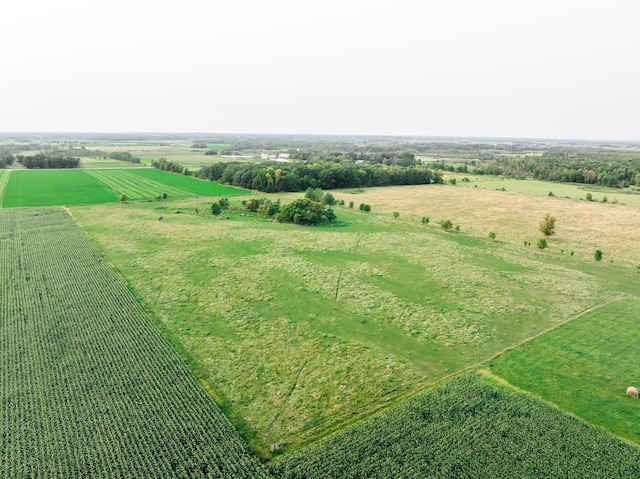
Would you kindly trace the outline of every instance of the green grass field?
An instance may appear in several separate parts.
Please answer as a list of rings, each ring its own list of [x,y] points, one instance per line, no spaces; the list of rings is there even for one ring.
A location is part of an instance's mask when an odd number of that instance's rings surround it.
[[[171,197],[208,196],[231,196],[246,193],[242,190],[192,178],[148,168],[134,169],[52,170],[18,170],[4,173],[0,180],[0,205],[6,208],[19,207],[88,204],[96,204],[120,201],[120,195],[124,193],[128,200],[141,200],[152,199],[164,193]]]
[[[312,439],[347,421],[413,393],[460,370],[483,362],[502,350],[572,318],[623,290],[638,293],[635,272],[592,264],[559,251],[543,253],[516,243],[493,241],[463,233],[446,233],[436,226],[424,226],[407,216],[414,206],[404,205],[399,221],[386,214],[362,214],[344,207],[335,209],[344,226],[303,227],[274,223],[245,213],[239,199],[231,200],[234,210],[225,221],[206,215],[210,205],[195,198],[158,204],[139,203],[123,208],[106,205],[73,209],[77,219],[150,310],[195,371],[258,451],[280,441],[293,444]],[[468,190],[427,186],[414,199],[422,205],[428,190],[445,201],[449,192],[457,194]],[[481,204],[465,203],[468,215],[488,220]],[[407,199],[409,190],[399,188],[388,193]],[[516,218],[522,213],[514,207],[511,213]]]
[[[606,197],[609,203],[616,202],[629,205],[640,206],[640,190],[632,189],[607,188],[596,185],[590,185],[570,183],[559,183],[536,180],[525,180],[502,178],[493,176],[458,173],[445,173],[443,177],[446,181],[452,178],[456,178],[458,187],[476,188],[499,190],[503,188],[507,191],[512,192],[543,196],[548,196],[550,192],[557,197],[579,199],[585,199],[587,194],[591,193],[593,201],[601,201]],[[469,178],[469,182],[460,181],[465,177]]]
[[[599,425],[629,440],[640,443],[640,402],[625,395],[627,386],[640,387],[640,358],[636,352],[640,339],[640,300],[628,298],[610,303],[491,361],[491,370],[518,387],[528,390],[592,423]]]

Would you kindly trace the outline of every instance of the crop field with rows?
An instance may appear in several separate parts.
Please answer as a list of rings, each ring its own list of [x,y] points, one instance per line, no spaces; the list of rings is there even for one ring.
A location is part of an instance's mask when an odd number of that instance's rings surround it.
[[[275,460],[272,465],[275,474],[284,479],[339,478],[431,478],[435,479],[462,478],[490,479],[513,477],[552,478],[618,478],[637,477],[640,472],[640,449],[611,436],[601,429],[589,425],[527,394],[515,391],[490,379],[473,374],[456,378],[401,405],[309,447]]]
[[[94,204],[119,202],[121,193],[126,195],[127,200],[147,200],[165,194],[171,197],[213,196],[247,194],[243,190],[185,176],[147,168],[131,168],[125,169],[55,170],[17,170],[1,173],[0,182],[0,206],[6,208],[63,205]]]
[[[146,315],[127,288],[105,262],[70,216],[60,208],[0,210],[0,406],[0,476],[4,479],[34,478],[63,479],[86,477],[97,478],[172,478],[200,477],[267,478],[268,474],[246,447],[228,421]]]

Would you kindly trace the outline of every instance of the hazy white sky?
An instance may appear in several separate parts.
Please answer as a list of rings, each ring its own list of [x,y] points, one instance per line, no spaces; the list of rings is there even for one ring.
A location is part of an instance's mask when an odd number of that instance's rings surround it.
[[[0,11],[0,131],[163,131],[374,134],[537,137],[640,140],[640,4],[635,0],[608,1],[542,0],[531,2],[488,0],[393,1],[329,0],[243,0],[225,1],[185,0],[170,2],[139,0],[24,0],[3,2]]]

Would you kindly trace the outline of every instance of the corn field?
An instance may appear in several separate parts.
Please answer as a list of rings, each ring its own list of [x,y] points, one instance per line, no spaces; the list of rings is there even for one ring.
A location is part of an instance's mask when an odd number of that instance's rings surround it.
[[[603,430],[589,425],[527,394],[516,392],[485,378],[472,374],[452,380],[404,404],[336,434],[328,439],[275,461],[272,469],[282,479],[325,478],[442,478],[580,478],[614,478],[637,477],[640,472],[640,449],[615,438]]]
[[[251,478],[269,477],[268,473],[248,450],[231,425],[146,315],[127,288],[105,262],[66,211],[51,209],[0,210],[0,475],[3,479],[26,478]]]

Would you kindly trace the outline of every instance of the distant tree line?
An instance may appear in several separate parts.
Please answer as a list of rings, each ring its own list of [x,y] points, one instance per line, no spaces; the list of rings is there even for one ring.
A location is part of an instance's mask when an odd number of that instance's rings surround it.
[[[163,157],[158,160],[152,160],[150,165],[155,168],[163,171],[167,171],[182,174],[188,176],[196,176],[195,173],[182,165],[177,163],[168,161],[167,159]]]
[[[40,153],[32,156],[17,155],[16,158],[18,162],[28,169],[56,169],[77,168],[79,167],[80,159],[76,157],[67,156],[58,154],[59,155],[48,155]]]
[[[109,158],[121,161],[133,163],[135,164],[140,163],[140,159],[138,157],[134,157],[131,153],[127,152],[120,152],[116,151],[114,152],[110,152],[108,155]]]
[[[359,164],[363,163],[370,164],[378,164],[390,166],[399,166],[412,167],[418,164],[414,153],[406,151],[370,152],[350,152],[346,153],[340,152],[320,153],[308,150],[290,151],[291,158],[309,162],[320,163],[324,162],[343,163],[354,163]]]
[[[216,163],[202,167],[197,176],[213,181],[265,192],[298,192],[313,188],[331,189],[342,188],[442,183],[441,177],[430,169],[422,166],[391,166],[376,164],[335,163],[331,162],[312,163],[304,162],[281,163],[277,162],[245,163],[233,162],[231,163]]]
[[[14,155],[7,151],[0,151],[0,168],[5,168],[13,164],[15,160]]]
[[[605,159],[589,157],[549,156],[508,158],[504,157],[475,167],[475,173],[520,178],[529,177],[545,181],[593,184],[608,187],[624,187],[632,185],[640,186],[640,157],[621,156],[617,158],[609,157]]]

